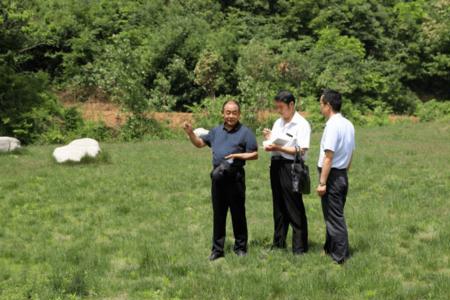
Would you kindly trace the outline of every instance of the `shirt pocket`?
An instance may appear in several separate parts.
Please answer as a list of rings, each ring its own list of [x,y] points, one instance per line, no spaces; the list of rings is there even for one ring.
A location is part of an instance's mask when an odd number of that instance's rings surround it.
[[[298,145],[297,136],[297,132],[293,130],[289,130],[291,131],[287,131],[285,134],[289,139],[288,145],[296,146]]]

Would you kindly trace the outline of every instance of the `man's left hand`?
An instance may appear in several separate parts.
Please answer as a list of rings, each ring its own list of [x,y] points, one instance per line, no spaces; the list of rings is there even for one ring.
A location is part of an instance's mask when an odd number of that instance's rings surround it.
[[[230,154],[226,156],[225,155],[225,159],[237,159],[241,158],[241,153],[233,153],[235,154]]]
[[[322,185],[318,185],[316,190],[318,195],[318,196],[323,197],[321,196],[325,195],[326,191],[326,185],[320,186]]]

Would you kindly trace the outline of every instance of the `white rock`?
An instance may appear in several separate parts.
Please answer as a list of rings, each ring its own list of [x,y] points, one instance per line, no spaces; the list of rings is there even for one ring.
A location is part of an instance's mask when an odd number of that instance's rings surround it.
[[[199,137],[206,135],[209,133],[209,130],[202,128],[197,128],[193,131],[196,136]]]
[[[11,137],[0,137],[0,152],[7,152],[14,151],[20,148],[21,148],[21,144],[19,140],[15,138]]]
[[[58,163],[63,163],[69,161],[76,162],[80,162],[83,157],[88,156],[94,158],[98,155],[101,150],[99,144],[96,140],[89,138],[84,138],[80,139],[77,139],[68,144],[68,145],[56,148],[53,153],[53,156]]]

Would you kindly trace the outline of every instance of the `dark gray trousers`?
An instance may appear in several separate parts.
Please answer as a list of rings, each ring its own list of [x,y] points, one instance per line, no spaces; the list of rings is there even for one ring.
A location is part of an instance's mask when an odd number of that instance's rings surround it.
[[[237,168],[219,180],[212,178],[212,184],[211,188],[213,212],[213,225],[212,252],[216,253],[223,254],[226,234],[226,222],[228,210],[230,210],[235,240],[234,251],[240,250],[245,252],[247,251],[248,235],[246,215],[245,204],[245,193],[246,189],[245,180],[245,172],[243,168]]]
[[[348,188],[348,179],[346,170],[331,169],[326,185],[327,189],[326,194],[321,198],[323,214],[326,225],[326,240],[324,246],[324,251],[333,258],[332,259],[339,263],[343,262],[350,256],[349,251],[348,233],[344,213],[344,209]],[[321,173],[321,169],[319,169],[319,174]]]
[[[290,224],[293,230],[292,237],[292,249],[294,253],[302,254],[308,251],[308,227],[307,220],[302,194],[293,192],[291,171],[292,161],[284,160],[272,160],[270,168],[270,178],[272,191],[273,205],[274,233],[273,246],[276,248],[286,248],[286,238]]]

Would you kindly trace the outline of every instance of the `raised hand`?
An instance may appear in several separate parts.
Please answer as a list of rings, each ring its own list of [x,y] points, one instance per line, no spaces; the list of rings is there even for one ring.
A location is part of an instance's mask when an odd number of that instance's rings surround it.
[[[188,122],[184,122],[183,124],[183,128],[184,130],[188,135],[193,133],[193,129],[192,125]]]
[[[267,140],[271,138],[271,130],[267,128],[264,128],[262,132],[263,132],[264,139]]]

